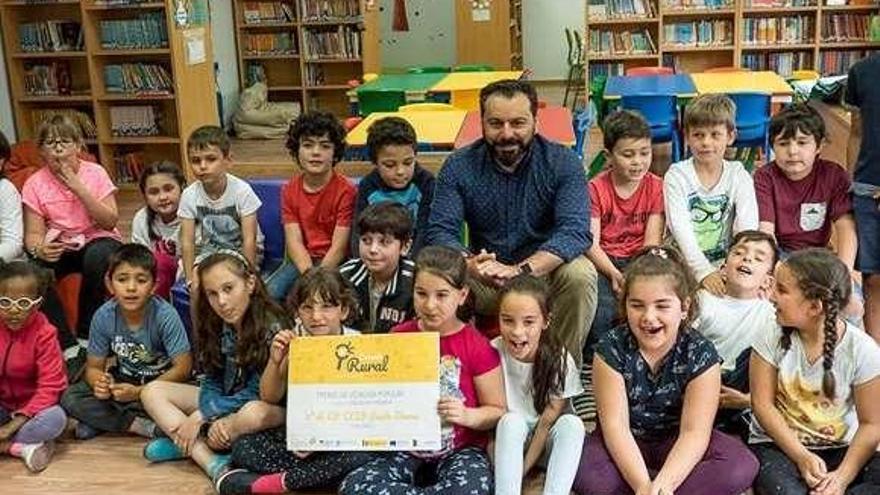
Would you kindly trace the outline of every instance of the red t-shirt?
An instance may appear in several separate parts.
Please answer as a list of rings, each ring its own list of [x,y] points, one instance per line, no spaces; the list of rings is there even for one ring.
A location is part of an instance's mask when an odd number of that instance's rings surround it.
[[[456,397],[463,400],[466,407],[480,407],[474,378],[500,367],[500,358],[497,351],[477,329],[469,324],[465,324],[462,329],[454,334],[440,337],[440,395]],[[456,425],[450,430],[444,424],[441,442],[444,446],[444,450],[459,449],[472,445],[485,448],[488,440],[488,432],[474,430]],[[391,332],[420,332],[417,320],[410,320],[392,328]],[[447,429],[452,435],[445,434]]]
[[[601,226],[599,244],[603,251],[610,256],[622,258],[632,257],[643,246],[648,216],[652,214],[659,214],[664,212],[663,185],[662,179],[651,173],[647,173],[631,197],[623,199],[615,191],[611,176],[611,170],[606,170],[590,180],[588,187],[591,205],[591,216],[600,219]]]
[[[756,171],[754,175],[754,181],[760,221],[774,223],[776,239],[782,249],[789,252],[809,247],[826,247],[830,239],[832,223],[842,216],[852,211],[852,202],[849,194],[850,180],[846,170],[836,163],[822,159],[817,159],[810,174],[803,179],[796,181],[789,180],[774,161]]]
[[[314,193],[305,192],[302,175],[297,175],[282,187],[281,198],[282,221],[285,225],[293,223],[298,224],[302,232],[305,247],[312,258],[322,258],[330,248],[335,226],[350,227],[352,220],[356,189],[346,177],[334,171],[330,181],[322,190]]]

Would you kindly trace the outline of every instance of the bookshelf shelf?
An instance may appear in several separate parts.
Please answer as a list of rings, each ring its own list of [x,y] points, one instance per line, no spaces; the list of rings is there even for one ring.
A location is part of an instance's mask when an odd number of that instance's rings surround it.
[[[56,52],[20,52],[12,53],[10,57],[17,59],[28,59],[59,58],[83,58],[87,56],[87,53],[83,51],[58,51]]]
[[[3,2],[0,5],[5,6],[15,7],[20,6],[42,6],[65,5],[76,5],[80,4],[80,0],[65,0],[43,1],[26,1],[16,0],[14,1],[9,1]]]
[[[245,60],[274,60],[295,59],[299,59],[301,55],[295,54],[243,54],[242,57]]]
[[[155,10],[164,9],[165,5],[161,2],[151,2],[147,3],[115,4],[90,4],[84,5],[84,9],[90,11],[106,11],[129,10]]]
[[[872,5],[842,5],[834,6],[824,5],[820,7],[823,12],[846,11],[869,11],[876,10],[880,7],[877,3]]]
[[[324,85],[309,85],[305,86],[305,90],[316,90],[320,91],[333,90],[345,90],[352,89],[346,84],[328,84]]]
[[[362,62],[360,58],[337,59],[329,58],[315,58],[305,60],[306,63],[324,64],[343,63],[357,63]]]
[[[127,57],[150,56],[165,55],[169,55],[171,51],[169,48],[156,48],[154,49],[139,49],[131,50],[127,49],[123,50],[101,50],[93,53],[94,56],[103,57],[118,57],[122,56]]]
[[[91,103],[92,99],[91,95],[87,94],[82,95],[27,95],[21,96],[18,100],[23,103],[65,103],[86,102]]]
[[[734,45],[720,46],[678,46],[671,45],[667,46],[662,46],[661,51],[669,53],[676,53],[680,52],[684,53],[691,52],[712,52],[731,51],[735,49]]]
[[[797,13],[813,13],[818,10],[818,6],[801,6],[797,7],[791,6],[793,7],[749,7],[743,8],[743,14],[751,15],[754,14],[761,14],[765,15]]]
[[[827,42],[823,41],[819,46],[819,50],[828,49],[853,48],[869,48],[871,47],[876,48],[880,47],[880,42],[871,41],[867,41],[849,42]]]
[[[645,60],[656,59],[660,56],[657,54],[624,54],[602,53],[597,53],[595,54],[591,53],[586,55],[589,60]]]
[[[605,19],[589,20],[590,25],[598,26],[628,24],[649,24],[658,23],[659,19],[655,17],[625,17],[627,18]]]
[[[157,94],[159,93],[151,94],[147,93],[141,94],[124,94],[120,93],[118,94],[106,94],[98,97],[98,101],[148,101],[171,100],[175,100],[175,95],[171,94]]]
[[[330,20],[324,21],[302,21],[301,24],[303,26],[325,26],[348,25],[356,25],[361,23],[364,21],[357,19],[349,19],[345,20],[340,20],[334,21]]]
[[[273,91],[277,92],[300,91],[304,90],[303,86],[269,86],[267,90],[271,92]]]
[[[249,30],[253,29],[274,28],[288,28],[297,27],[299,23],[293,22],[264,22],[260,23],[245,23],[238,27],[241,29],[245,29]]]
[[[713,17],[734,15],[736,13],[736,9],[695,9],[666,9],[661,14],[662,17]]]
[[[777,51],[800,50],[812,50],[816,47],[814,44],[806,43],[782,44],[762,45],[752,45],[743,43],[741,47],[742,51]]]
[[[178,144],[181,140],[177,138],[165,136],[140,136],[136,137],[112,137],[104,141],[108,144],[115,145],[128,145],[151,144]]]

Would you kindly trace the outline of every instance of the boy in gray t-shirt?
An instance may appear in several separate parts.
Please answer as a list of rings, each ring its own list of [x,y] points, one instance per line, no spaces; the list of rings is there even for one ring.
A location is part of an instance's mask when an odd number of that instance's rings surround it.
[[[100,307],[91,321],[86,368],[83,379],[69,388],[62,398],[62,405],[74,421],[76,438],[88,439],[103,431],[135,433],[149,438],[157,431],[153,422],[147,416],[140,403],[140,393],[143,386],[154,380],[182,382],[189,378],[192,365],[190,346],[183,324],[171,304],[153,294],[156,266],[150,249],[138,244],[127,244],[120,247],[111,257],[108,272],[108,287],[113,298]]]

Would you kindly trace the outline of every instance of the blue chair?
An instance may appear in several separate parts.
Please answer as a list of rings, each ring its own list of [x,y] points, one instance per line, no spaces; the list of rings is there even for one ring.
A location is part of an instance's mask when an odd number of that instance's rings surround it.
[[[771,95],[766,93],[744,92],[728,94],[736,106],[735,122],[737,134],[733,147],[740,148],[760,148],[766,157],[770,153],[769,136],[769,123],[771,115]],[[750,152],[747,168],[751,168],[753,160]]]
[[[588,150],[589,144],[589,131],[591,123],[591,113],[588,107],[576,112],[573,117],[573,126],[575,134],[575,139],[574,150],[581,162],[583,162],[585,151],[585,149]]]
[[[652,143],[659,143],[672,142],[672,158],[673,162],[681,160],[681,143],[678,131],[678,112],[676,96],[671,94],[639,94],[635,95],[623,95],[621,99],[622,108],[638,111],[643,115],[650,125],[652,138]]]

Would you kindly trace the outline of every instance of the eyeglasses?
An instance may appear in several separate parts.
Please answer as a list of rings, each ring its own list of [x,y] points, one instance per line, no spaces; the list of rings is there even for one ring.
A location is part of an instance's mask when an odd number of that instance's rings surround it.
[[[29,310],[43,301],[43,297],[38,297],[34,299],[26,297],[21,297],[17,299],[13,299],[8,297],[0,297],[0,310],[7,311],[16,308],[23,312],[29,311]]]
[[[66,148],[74,146],[76,143],[76,141],[71,139],[63,139],[60,138],[49,141],[43,141],[42,146],[49,148],[53,148],[60,145],[62,147]]]

